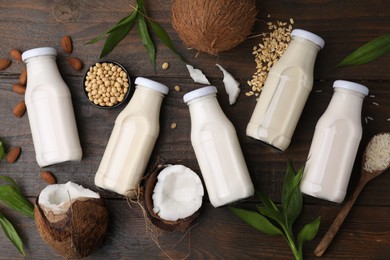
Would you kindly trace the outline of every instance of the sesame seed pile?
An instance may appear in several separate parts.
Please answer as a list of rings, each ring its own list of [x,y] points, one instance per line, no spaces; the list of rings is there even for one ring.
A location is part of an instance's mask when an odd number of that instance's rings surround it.
[[[253,47],[253,51],[252,53],[255,57],[256,67],[257,71],[252,75],[252,79],[247,81],[247,83],[251,89],[250,91],[246,92],[246,96],[254,96],[258,97],[263,87],[269,71],[271,68],[281,56],[283,54],[291,40],[291,36],[292,26],[294,24],[294,20],[290,18],[289,22],[282,22],[278,21],[275,23],[269,22],[267,23],[269,31],[271,32],[259,34],[262,38],[260,43]]]

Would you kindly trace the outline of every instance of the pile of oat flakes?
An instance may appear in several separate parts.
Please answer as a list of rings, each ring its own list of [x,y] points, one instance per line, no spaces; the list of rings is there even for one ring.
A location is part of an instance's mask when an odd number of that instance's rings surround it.
[[[251,89],[250,91],[246,92],[246,96],[254,96],[258,97],[264,84],[267,77],[268,73],[271,68],[281,56],[283,54],[291,40],[291,36],[292,26],[294,24],[294,20],[290,17],[289,23],[277,21],[276,23],[268,22],[267,24],[270,31],[269,33],[263,33],[257,36],[261,36],[261,42],[257,45],[253,47],[253,51],[252,53],[255,57],[256,67],[257,71],[252,75],[252,79],[247,81],[247,83]]]

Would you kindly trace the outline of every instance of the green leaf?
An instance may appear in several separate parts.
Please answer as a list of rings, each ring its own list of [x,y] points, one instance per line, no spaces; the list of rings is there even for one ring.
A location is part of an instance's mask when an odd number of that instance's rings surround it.
[[[295,174],[295,169],[294,169],[292,164],[291,161],[288,161],[284,181],[282,193],[282,200],[281,198],[282,205],[284,205],[288,203],[288,199],[289,193],[291,189],[292,184]]]
[[[304,167],[300,167],[302,168],[298,169],[298,171],[293,180],[292,186],[295,188],[299,188],[300,183],[303,175],[304,169]]]
[[[282,201],[283,213],[285,217],[285,223],[289,226],[287,227],[292,227],[293,224],[298,217],[301,213],[303,205],[303,196],[300,190],[299,185],[302,177],[303,171],[303,167],[299,169],[298,173],[296,174],[290,161],[287,168],[283,190]]]
[[[303,204],[303,197],[298,185],[298,187],[292,190],[290,198],[288,204],[286,204],[283,210],[283,214],[285,215],[285,219],[286,223],[289,227],[293,227],[292,226],[301,213],[302,212]]]
[[[3,158],[5,154],[5,150],[2,142],[0,140],[0,160],[2,160],[2,158]]]
[[[181,60],[186,61],[185,58],[180,55],[175,48],[171,39],[165,29],[158,23],[150,19],[147,19],[147,21],[152,29],[153,31],[161,41],[162,42],[173,52],[179,56]]]
[[[0,180],[4,180],[6,183],[6,185],[9,185],[13,187],[20,193],[21,193],[21,192],[16,182],[11,178],[7,176],[1,175],[0,176]],[[3,183],[2,185],[4,185]]]
[[[296,172],[290,160],[288,162],[282,192],[282,198],[281,198],[283,213],[287,212],[295,189],[294,181],[296,176]],[[286,214],[284,215],[287,217],[290,215]]]
[[[136,5],[133,11],[130,15],[124,17],[115,24],[116,25],[112,27],[108,30],[103,33],[97,37],[86,43],[88,44],[92,44],[96,43],[101,40],[107,35],[111,33],[120,30],[124,30],[122,29],[128,28],[129,24],[133,23],[138,14],[138,5]]]
[[[258,211],[263,215],[272,219],[279,223],[282,227],[284,224],[284,220],[283,222],[284,217],[277,206],[271,199],[269,195],[261,192],[257,192],[257,194],[260,199],[264,205],[264,207],[257,206]]]
[[[0,225],[2,228],[5,234],[8,238],[15,246],[24,257],[26,254],[24,251],[23,247],[23,243],[11,222],[0,212]]]
[[[110,33],[125,26],[135,20],[138,14],[138,4],[135,5],[133,12],[129,15],[123,18],[117,22],[116,26],[115,26],[107,31],[107,33]]]
[[[99,37],[94,38],[87,42],[85,43],[88,44],[94,44],[98,42],[103,39],[106,35],[106,33],[104,33],[98,36]]]
[[[132,28],[134,24],[134,20],[133,20],[121,28],[114,31],[110,33],[106,40],[101,53],[100,55],[100,59],[101,58],[105,57],[108,53],[110,53],[115,46],[129,33]]]
[[[153,65],[154,69],[156,68],[156,52],[154,44],[150,36],[144,16],[140,15],[137,20],[137,29],[142,42],[147,51],[149,57]],[[143,9],[142,9],[140,4],[139,3],[141,12],[142,12]]]
[[[251,211],[247,210],[230,207],[229,209],[235,214],[242,220],[257,230],[265,234],[270,235],[281,235],[283,234],[281,230],[280,230],[275,226],[265,217],[256,212]]]
[[[281,226],[283,227],[284,225],[284,218],[280,211],[276,211],[270,208],[257,206],[259,213],[266,217],[267,217],[275,221]]]
[[[269,195],[262,192],[256,191],[258,192],[256,192],[259,198],[262,202],[266,208],[272,209],[279,212],[279,208],[274,204]]]
[[[317,218],[313,221],[302,228],[298,235],[297,241],[298,245],[298,251],[299,249],[301,253],[302,251],[303,243],[307,241],[311,241],[316,235],[317,234],[321,221],[319,216],[318,218]]]
[[[341,62],[335,66],[339,67],[351,65],[355,65],[367,63],[376,59],[384,55],[390,51],[390,34],[386,34],[375,39],[365,44],[356,50],[341,61]]]
[[[12,209],[13,209],[29,217],[34,218],[34,207],[30,201],[22,194],[19,188],[14,181],[10,178],[6,176],[0,176],[0,179],[6,180],[10,184],[4,184],[0,185],[0,202]]]

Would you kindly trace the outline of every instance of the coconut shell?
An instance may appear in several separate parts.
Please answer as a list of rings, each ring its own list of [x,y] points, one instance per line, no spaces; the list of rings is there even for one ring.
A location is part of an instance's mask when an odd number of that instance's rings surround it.
[[[255,0],[173,0],[172,5],[172,24],[181,39],[187,47],[194,48],[199,51],[209,53],[214,55],[232,48],[243,42],[251,32],[255,21],[257,12]]]
[[[84,201],[77,200],[72,204],[67,212],[62,216],[54,218],[51,214],[46,215],[42,208],[38,205],[38,198],[35,203],[35,219],[38,230],[43,240],[44,240],[60,255],[66,258],[82,258],[88,256],[91,252],[102,244],[102,241],[107,232],[108,220],[108,211],[102,199],[92,198]]]
[[[148,175],[145,180],[144,185],[144,203],[145,209],[149,218],[153,224],[163,230],[170,231],[185,231],[198,216],[200,212],[200,209],[192,215],[184,219],[180,219],[176,221],[171,221],[165,220],[159,217],[153,210],[154,206],[153,205],[153,201],[152,197],[153,193],[157,180],[158,175],[163,169],[167,167],[167,165],[160,162],[156,165]]]

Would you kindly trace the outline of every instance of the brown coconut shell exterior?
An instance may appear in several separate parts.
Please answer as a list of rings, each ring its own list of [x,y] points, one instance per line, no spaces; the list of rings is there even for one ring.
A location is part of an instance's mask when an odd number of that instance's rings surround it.
[[[46,216],[44,212],[40,207],[37,199],[35,203],[35,219],[38,230],[43,240],[44,240],[60,255],[66,258],[82,258],[88,256],[91,252],[102,244],[102,241],[107,232],[108,220],[108,211],[102,199],[93,198],[83,201],[76,200],[69,209],[59,221],[50,221],[51,216]]]
[[[173,0],[172,5],[172,23],[173,27],[187,47],[194,48],[199,51],[215,55],[221,52],[226,51],[242,43],[248,36],[251,32],[255,21],[257,12],[255,0]]]
[[[184,219],[180,219],[176,221],[170,221],[162,219],[158,215],[154,213],[153,208],[154,208],[153,203],[152,195],[153,195],[154,188],[157,182],[158,175],[162,170],[168,166],[161,161],[158,162],[147,176],[144,183],[144,203],[145,209],[149,218],[153,224],[163,230],[174,232],[172,231],[185,231],[198,216],[200,212],[200,209],[192,215]]]

